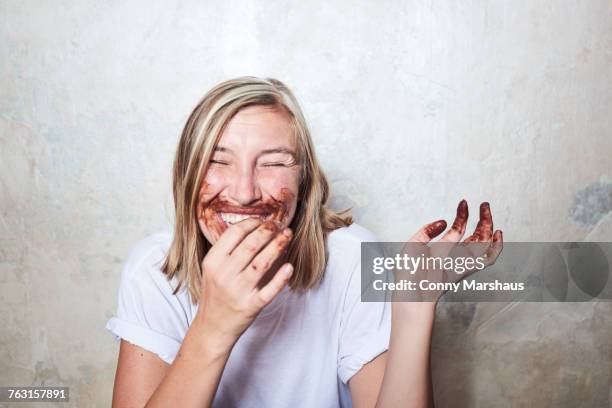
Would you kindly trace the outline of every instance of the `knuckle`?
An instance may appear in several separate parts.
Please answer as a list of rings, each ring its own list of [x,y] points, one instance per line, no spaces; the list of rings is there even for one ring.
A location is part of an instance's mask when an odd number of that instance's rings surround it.
[[[249,267],[249,271],[257,275],[262,274],[269,270],[271,266],[271,262],[268,260],[254,260]]]
[[[219,288],[223,286],[223,284],[222,286],[223,281],[219,279],[218,275],[214,273],[212,273],[208,275],[208,279],[210,282],[214,287]]]
[[[248,303],[249,302],[243,301],[238,300],[240,299],[236,299],[234,303],[236,305],[235,307],[237,311],[241,313],[246,314],[250,312],[250,307]]]
[[[264,295],[260,293],[259,293],[254,297],[254,301],[257,308],[260,309],[266,306],[267,302],[268,303]]]
[[[247,233],[249,229],[248,230],[248,226],[243,223],[237,223],[233,225],[229,228],[233,228],[234,230],[243,234]]]
[[[257,236],[259,240],[265,241],[267,242],[274,238],[275,231],[272,231],[268,229],[263,229],[258,231],[258,235]]]
[[[257,252],[258,248],[257,245],[256,245],[252,243],[246,243],[245,246],[245,250],[249,252],[249,253],[253,253]]]
[[[286,238],[281,238],[281,239],[277,241],[277,245],[276,247],[278,251],[282,251],[285,247],[286,248],[289,242],[290,241]]]
[[[215,269],[214,262],[210,257],[205,257],[202,262],[202,269],[207,272],[211,271]]]

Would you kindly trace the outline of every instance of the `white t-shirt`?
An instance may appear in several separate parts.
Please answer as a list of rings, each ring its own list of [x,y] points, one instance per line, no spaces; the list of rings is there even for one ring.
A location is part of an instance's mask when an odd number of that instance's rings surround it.
[[[327,239],[328,260],[323,279],[318,287],[302,293],[293,292],[286,287],[258,316],[236,343],[227,362],[213,403],[215,407],[343,407],[352,405],[347,382],[359,369],[389,347],[391,304],[361,302],[360,245],[361,241],[375,241],[375,237],[366,229],[356,224],[330,232]],[[117,341],[122,338],[156,354],[167,363],[171,364],[197,311],[184,285],[177,295],[171,295],[177,284],[176,277],[168,281],[160,268],[172,239],[170,233],[159,233],[143,240],[132,250],[122,270],[117,315],[108,321],[106,328],[114,334]]]

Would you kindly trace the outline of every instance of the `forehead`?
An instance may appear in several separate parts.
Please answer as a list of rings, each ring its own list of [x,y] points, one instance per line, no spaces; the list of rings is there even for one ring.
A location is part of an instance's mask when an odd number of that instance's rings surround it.
[[[240,110],[227,124],[219,140],[219,145],[230,148],[240,148],[244,149],[260,147],[265,148],[269,148],[272,146],[281,146],[289,148],[296,148],[296,142],[291,123],[291,118],[288,113],[276,107],[268,106],[250,106]]]

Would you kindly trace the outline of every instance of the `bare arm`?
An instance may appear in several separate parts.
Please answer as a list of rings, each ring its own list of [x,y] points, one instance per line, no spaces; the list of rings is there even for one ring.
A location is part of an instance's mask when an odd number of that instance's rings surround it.
[[[168,369],[169,365],[155,354],[138,346],[122,340],[120,344],[120,348],[115,378],[112,405],[114,407],[143,407],[151,395],[163,379]]]
[[[202,320],[194,320],[173,363],[169,367],[163,380],[148,401],[145,407],[167,407],[171,400],[173,406],[186,407],[207,407],[211,405],[214,397],[224,368],[231,351],[233,345],[214,338],[208,335]]]
[[[202,325],[199,320],[194,320],[187,333],[180,349],[173,363],[169,365],[152,352],[123,340],[121,342],[113,396],[113,407],[145,407],[167,406],[167,401],[172,401],[180,407],[195,407],[210,406],[225,364],[230,353],[228,347],[213,347],[214,340],[202,333]]]
[[[362,367],[349,381],[352,401],[355,408],[365,408],[377,406],[384,407],[433,407],[433,392],[429,359],[435,305],[424,303],[394,303],[392,311],[392,325],[389,349]],[[414,306],[406,308],[405,305]]]
[[[203,260],[203,275],[200,304],[198,311],[184,338],[176,357],[170,366],[154,354],[123,341],[118,363],[112,407],[209,407],[212,403],[224,368],[234,344],[261,311],[285,286],[293,270],[291,264],[284,264],[262,288],[257,286],[263,276],[289,243],[292,235],[290,230],[279,231],[273,223],[266,223],[250,218],[227,229]]]
[[[349,379],[348,383],[354,408],[363,408],[372,407],[375,405],[381,386],[389,354],[386,350],[371,361],[367,363],[356,373]]]
[[[431,342],[437,301],[443,293],[438,293],[433,301],[409,302],[393,302],[392,309],[391,335],[383,375],[379,365],[373,364],[376,360],[365,365],[353,378],[358,378],[351,387],[351,393],[355,406],[384,408],[391,407],[434,407],[434,402],[430,360]],[[501,251],[503,240],[501,231],[493,232],[493,222],[488,203],[482,203],[480,209],[480,219],[474,233],[463,242],[470,243],[493,243],[487,251],[490,263],[494,262]],[[465,232],[468,215],[467,203],[462,200],[457,209],[457,215],[451,229],[438,242],[456,243],[461,240]],[[440,220],[425,226],[408,241],[426,244],[446,230],[446,222]]]
[[[430,302],[420,303],[394,303],[392,311],[392,325],[388,360],[385,371],[384,379],[376,406],[381,407],[433,407],[433,390],[431,378],[430,355],[431,340],[435,311],[435,304]]]

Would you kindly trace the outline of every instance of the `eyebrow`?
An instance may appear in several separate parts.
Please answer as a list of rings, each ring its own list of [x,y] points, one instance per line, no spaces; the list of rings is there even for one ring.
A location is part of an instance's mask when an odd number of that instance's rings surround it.
[[[281,153],[289,154],[290,155],[294,158],[296,158],[296,154],[293,150],[286,148],[278,147],[280,148],[276,148],[266,149],[262,150],[258,156],[261,156],[266,154]],[[216,146],[214,150],[217,152],[223,152],[232,153],[234,152],[230,149],[226,147],[222,146]]]

